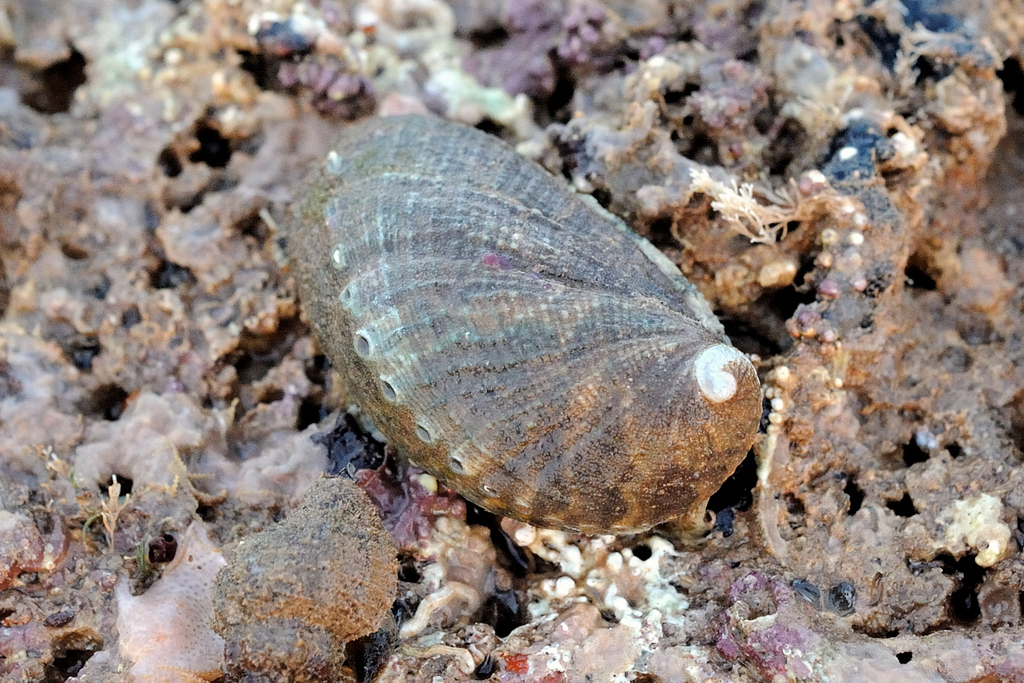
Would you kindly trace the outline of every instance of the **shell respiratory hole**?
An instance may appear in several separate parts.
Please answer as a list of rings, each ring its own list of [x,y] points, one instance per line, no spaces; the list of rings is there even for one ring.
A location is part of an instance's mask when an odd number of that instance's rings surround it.
[[[589,197],[571,192],[563,183],[490,136],[468,127],[427,117],[403,116],[372,119],[347,127],[322,167],[307,180],[287,232],[290,258],[310,320],[352,398],[390,443],[471,501],[493,512],[541,526],[595,533],[631,533],[699,509],[742,460],[754,439],[762,409],[757,374],[747,357],[733,348],[703,297],[662,254]]]

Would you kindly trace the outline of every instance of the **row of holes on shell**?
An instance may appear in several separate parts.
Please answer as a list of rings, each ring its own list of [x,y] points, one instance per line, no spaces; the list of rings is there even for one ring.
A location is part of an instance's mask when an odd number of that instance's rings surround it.
[[[372,351],[370,339],[364,332],[356,332],[354,339],[354,348],[358,356],[365,359],[369,357]],[[381,377],[381,391],[384,398],[391,403],[398,403],[398,395],[393,385]],[[337,269],[343,269],[345,265],[344,252],[342,245],[337,245],[333,251],[331,261],[333,266]],[[351,285],[347,285],[339,295],[339,300],[343,307],[350,309],[353,301],[353,297]],[[423,443],[432,444],[433,437],[429,430],[421,424],[417,424],[415,428],[415,434]],[[454,474],[463,474],[467,471],[461,459],[454,455],[449,457],[449,466]]]
[[[359,357],[366,359],[371,355],[372,349],[369,337],[363,332],[356,332],[354,339],[354,349]],[[381,377],[381,391],[384,398],[391,403],[398,403],[398,395],[392,384]],[[332,252],[331,263],[334,268],[341,270],[346,265],[343,246],[338,244]],[[347,285],[340,293],[339,300],[344,308],[350,309],[353,302],[352,285]],[[417,438],[428,444],[432,443],[432,436],[429,430],[421,424],[417,424],[415,430]],[[454,472],[461,472],[453,467]],[[463,463],[459,462],[460,469]]]
[[[369,358],[373,350],[369,337],[363,331],[357,331],[354,336],[354,348],[358,356],[365,359]],[[397,403],[399,397],[393,385],[381,377],[380,386],[382,395],[388,402]],[[465,463],[458,457],[452,454],[449,458],[449,467],[454,474],[466,474]],[[415,435],[423,442],[430,445],[433,441],[433,437],[430,431],[424,426],[418,423],[415,428]]]
[[[369,359],[373,349],[369,338],[364,331],[357,331],[354,336],[353,346],[356,353],[360,358]],[[389,403],[397,403],[399,398],[397,392],[392,384],[384,378],[380,378],[380,389],[383,396]],[[428,429],[421,425],[417,424],[416,429],[416,434],[419,439],[426,443],[431,443],[432,438]]]

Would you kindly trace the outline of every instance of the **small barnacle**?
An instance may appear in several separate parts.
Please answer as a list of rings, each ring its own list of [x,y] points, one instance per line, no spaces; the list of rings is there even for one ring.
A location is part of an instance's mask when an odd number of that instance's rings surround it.
[[[794,591],[798,596],[818,609],[822,609],[822,597],[821,590],[814,584],[806,580],[800,579],[794,579],[791,585]]]
[[[154,563],[164,563],[172,561],[176,554],[178,545],[176,540],[172,534],[165,532],[162,536],[156,537],[150,540],[148,544],[148,561]]]
[[[842,581],[831,587],[825,595],[824,604],[825,608],[841,616],[847,616],[854,613],[855,609],[857,592],[855,587],[848,582]]]

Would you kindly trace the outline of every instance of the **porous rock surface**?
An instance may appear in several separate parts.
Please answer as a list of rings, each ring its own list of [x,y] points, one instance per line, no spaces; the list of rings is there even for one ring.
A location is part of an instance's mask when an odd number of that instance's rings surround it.
[[[45,0],[0,3],[0,502],[0,679],[58,682],[113,658],[118,641],[118,586],[139,598],[166,572],[164,557],[146,553],[155,539],[182,539],[190,524],[205,524],[214,547],[226,547],[276,523],[325,469],[350,475],[374,500],[399,550],[398,642],[366,657],[383,680],[622,681],[906,680],[956,682],[1023,679],[1024,503],[1024,283],[1021,176],[1024,153],[1024,28],[1018,3],[868,2],[508,0],[238,0]],[[754,354],[767,399],[762,434],[747,461],[711,501],[716,528],[698,545],[682,543],[666,528],[637,537],[583,537],[497,521],[400,460],[339,414],[349,407],[309,332],[277,230],[299,183],[346,121],[368,113],[431,113],[492,131],[618,215],[676,262],[721,316],[735,345]]]

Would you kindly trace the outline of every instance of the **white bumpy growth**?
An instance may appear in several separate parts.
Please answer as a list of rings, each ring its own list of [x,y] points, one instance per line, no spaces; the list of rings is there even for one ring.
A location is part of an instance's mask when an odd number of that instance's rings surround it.
[[[737,388],[737,380],[733,373],[727,367],[731,364],[749,365],[749,361],[745,355],[730,345],[722,344],[716,344],[704,349],[694,360],[694,374],[703,396],[710,402],[719,403],[729,400],[735,395]]]

